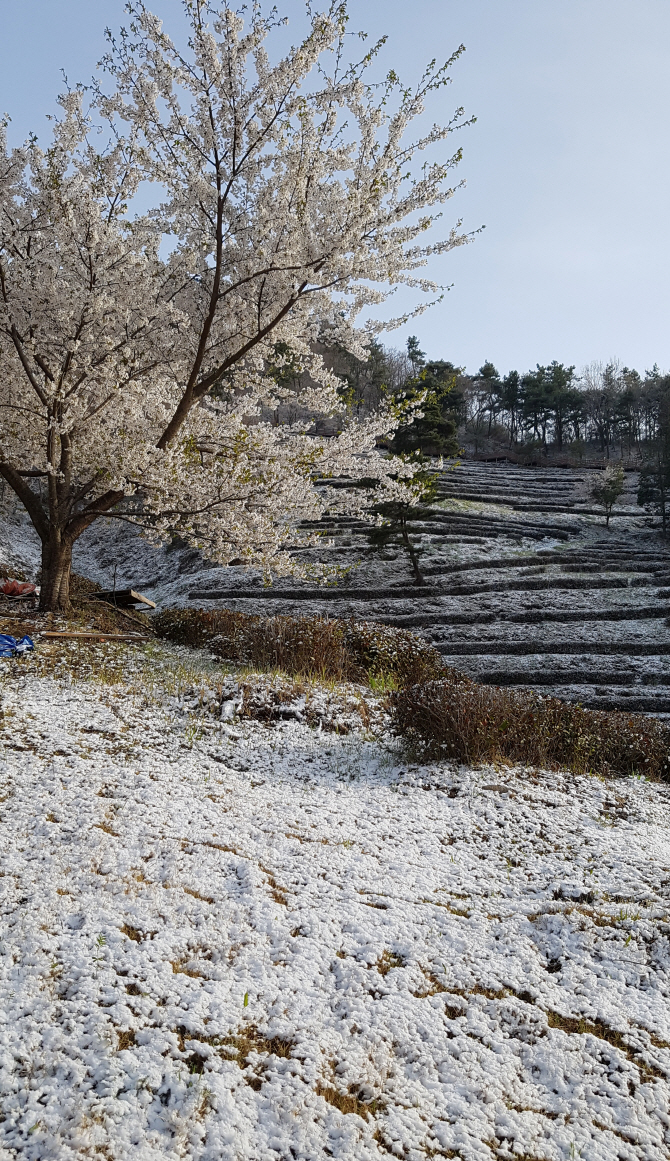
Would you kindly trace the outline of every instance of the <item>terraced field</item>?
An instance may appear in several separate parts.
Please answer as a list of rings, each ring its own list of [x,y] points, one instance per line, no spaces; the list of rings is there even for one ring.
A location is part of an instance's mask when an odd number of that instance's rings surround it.
[[[370,546],[369,525],[354,519],[325,520],[312,527],[323,533],[323,542],[305,554],[349,569],[333,587],[317,588],[288,579],[265,588],[260,578],[239,568],[211,567],[194,549],[155,550],[118,524],[76,546],[75,569],[109,586],[116,567],[116,584],[138,588],[163,606],[178,605],[230,608],[259,613],[318,613],[335,617],[357,616],[409,628],[431,639],[447,662],[483,683],[530,687],[596,708],[623,708],[670,716],[670,629],[666,623],[670,593],[670,549],[660,533],[648,527],[645,514],[635,503],[637,476],[628,472],[626,490],[608,528],[588,497],[591,472],[566,469],[526,468],[511,464],[467,462],[441,472],[438,498],[411,526],[411,536],[420,549],[426,585],[415,588],[407,555],[398,542],[379,550]]]
[[[629,473],[626,490],[607,530],[602,515],[588,499],[588,473],[565,469],[553,470],[468,462],[441,474],[439,497],[428,518],[413,523],[412,534],[421,547],[426,587],[413,587],[408,561],[398,545],[372,554],[363,522],[353,520],[324,522],[319,526],[332,542],[318,553],[357,565],[343,582],[326,591],[284,581],[269,590],[227,570],[227,586],[189,585],[190,603],[268,612],[322,612],[334,616],[368,617],[421,632],[437,646],[446,661],[486,684],[530,687],[596,708],[626,708],[663,715],[670,714],[670,629],[666,624],[670,579],[670,552],[661,534],[648,528],[634,497],[638,478]]]

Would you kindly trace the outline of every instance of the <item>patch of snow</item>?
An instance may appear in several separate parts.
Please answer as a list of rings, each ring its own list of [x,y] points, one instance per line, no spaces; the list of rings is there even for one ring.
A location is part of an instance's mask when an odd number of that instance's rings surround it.
[[[26,514],[20,509],[0,512],[0,575],[3,576],[17,572],[32,578],[40,566],[41,560],[41,542]]]
[[[440,1156],[562,1159],[666,1161],[670,1145],[670,1010],[668,1006],[669,787],[519,770],[411,766],[393,740],[320,733],[301,721],[220,723],[175,696],[162,707],[122,686],[59,682],[29,674],[4,683],[0,805],[0,1158],[59,1161],[103,1152],[116,1161],[270,1161]]]

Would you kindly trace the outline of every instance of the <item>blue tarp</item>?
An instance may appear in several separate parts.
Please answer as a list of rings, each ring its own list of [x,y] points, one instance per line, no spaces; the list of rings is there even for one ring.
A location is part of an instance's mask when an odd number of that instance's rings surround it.
[[[0,658],[7,658],[30,651],[34,650],[34,644],[31,638],[26,635],[18,640],[13,636],[6,634],[0,634]]]

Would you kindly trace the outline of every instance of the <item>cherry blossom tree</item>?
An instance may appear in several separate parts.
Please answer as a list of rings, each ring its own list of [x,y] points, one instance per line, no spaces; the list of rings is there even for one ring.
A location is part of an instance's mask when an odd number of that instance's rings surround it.
[[[8,151],[4,131],[0,156],[0,472],[25,507],[42,542],[42,608],[67,608],[72,545],[96,517],[115,508],[142,475],[147,457],[147,433],[170,420],[169,358],[173,343],[167,323],[171,315],[177,328],[181,320],[161,298],[164,276],[154,229],[124,223],[126,201],[135,192],[138,176],[128,141],[118,142],[101,156],[86,141],[88,129],[78,93],[63,97],[64,115],[55,127],[52,146],[43,153],[33,139],[26,148]]]
[[[101,516],[130,520],[158,542],[176,532],[223,564],[236,558],[269,574],[297,570],[298,523],[329,510],[361,511],[372,502],[410,497],[412,467],[401,468],[377,450],[377,440],[394,429],[401,417],[391,409],[363,418],[349,414],[321,353],[332,343],[364,359],[370,338],[406,319],[355,326],[401,284],[433,297],[439,288],[421,273],[428,259],[468,240],[457,224],[441,242],[422,239],[453,192],[448,178],[461,153],[415,166],[417,154],[441,148],[450,132],[465,123],[460,109],[449,123],[408,141],[409,126],[423,111],[427,95],[448,83],[450,64],[429,66],[415,89],[403,88],[393,71],[379,87],[367,78],[381,45],[347,64],[346,11],[339,3],[308,17],[304,39],[273,63],[265,45],[279,22],[255,5],[246,16],[203,0],[183,0],[190,36],[183,52],[141,1],[128,3],[129,26],[110,42],[104,64],[110,84],[93,90],[93,119],[112,131],[97,139],[80,91],[66,93],[51,147],[43,153],[35,142],[0,155],[0,472],[24,505],[42,541],[42,608],[67,609],[72,544]],[[155,183],[164,201],[150,212],[134,219],[127,208],[145,179]],[[338,416],[336,436],[318,436],[317,417]],[[296,374],[281,375],[287,362]]]

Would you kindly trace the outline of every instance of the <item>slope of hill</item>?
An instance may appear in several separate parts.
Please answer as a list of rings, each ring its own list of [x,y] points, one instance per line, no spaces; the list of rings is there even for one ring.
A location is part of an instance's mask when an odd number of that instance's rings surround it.
[[[289,578],[265,589],[260,578],[237,568],[211,568],[193,549],[153,550],[121,525],[93,533],[77,550],[78,569],[109,585],[116,565],[118,585],[134,584],[163,604],[192,604],[267,613],[309,611],[335,617],[356,616],[410,628],[432,640],[448,662],[481,681],[495,684],[526,685],[596,708],[624,708],[658,714],[670,713],[670,630],[666,624],[670,577],[670,552],[661,534],[647,527],[643,512],[635,505],[636,476],[632,473],[608,530],[588,499],[588,473],[573,470],[525,468],[514,465],[467,462],[441,476],[440,494],[430,513],[411,523],[412,536],[421,549],[426,586],[414,588],[408,560],[399,545],[372,551],[365,523],[354,519],[322,521],[323,545],[307,554],[351,569],[335,587],[317,589]]]
[[[608,530],[588,499],[588,473],[567,469],[544,469],[468,461],[442,473],[438,501],[411,524],[411,535],[419,547],[426,585],[414,588],[408,560],[399,543],[380,550],[370,547],[367,524],[359,520],[324,520],[315,529],[323,533],[323,542],[305,555],[349,570],[334,585],[323,589],[288,578],[265,588],[260,577],[240,569],[209,565],[198,552],[181,545],[155,550],[123,523],[111,520],[92,528],[75,548],[75,569],[106,586],[137,587],[163,606],[191,604],[264,613],[312,612],[334,617],[355,616],[409,628],[431,640],[449,663],[482,682],[503,685],[525,685],[595,708],[620,708],[662,715],[670,714],[670,629],[666,623],[670,590],[670,550],[661,534],[650,528],[635,502],[636,476],[629,472],[626,491]],[[15,522],[0,529],[0,557],[31,573],[40,561],[36,538],[27,524]]]
[[[221,668],[205,656],[154,644],[117,654],[113,645],[52,651],[54,672],[44,672],[45,650],[2,669],[0,860],[0,1161],[104,1156],[114,1161],[289,1161],[455,1158],[472,1161],[526,1157],[539,1161],[666,1161],[670,1144],[670,1025],[668,1003],[669,789],[637,778],[612,782],[537,771],[414,765],[384,733],[327,733],[296,720],[268,724],[220,721]]]

